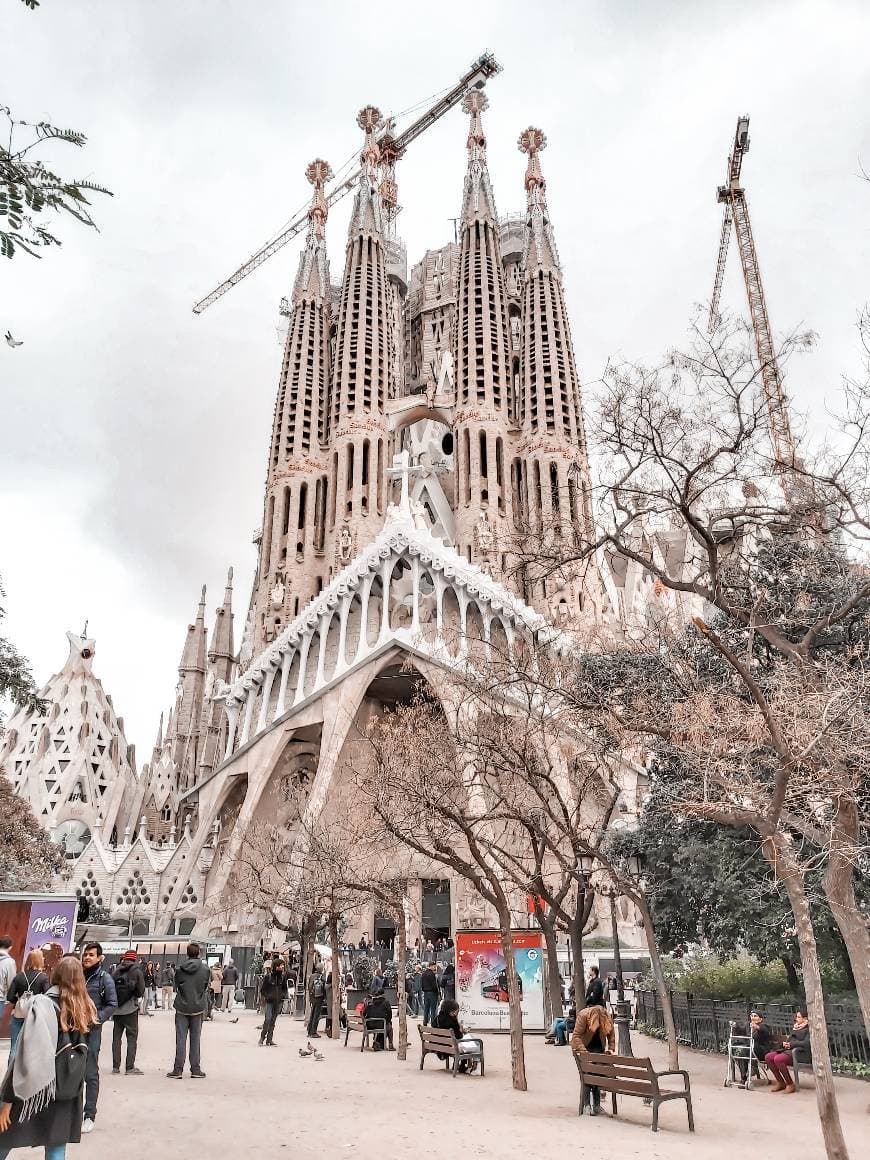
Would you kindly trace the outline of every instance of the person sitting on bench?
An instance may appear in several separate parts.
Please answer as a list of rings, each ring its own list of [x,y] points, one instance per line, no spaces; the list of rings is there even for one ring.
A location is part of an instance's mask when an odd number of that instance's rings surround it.
[[[442,1002],[433,1022],[432,1027],[447,1030],[452,1030],[457,1041],[459,1052],[477,1050],[478,1040],[465,1041],[465,1032],[458,1021],[459,1004],[455,999],[445,998]],[[477,1067],[477,1060],[469,1060],[461,1059],[458,1064],[458,1071],[463,1072],[474,1072]],[[438,1053],[438,1058],[445,1061],[449,1058],[446,1054]]]
[[[373,1026],[372,1021],[384,1021],[387,1044],[390,1051],[394,1050],[392,1019],[392,1008],[382,989],[368,998],[364,1004],[362,1014],[368,1028]],[[380,1051],[385,1049],[384,1034],[379,1025],[375,1022],[373,1037],[373,1051]]]
[[[765,1061],[776,1081],[771,1089],[772,1093],[784,1091],[787,1095],[796,1091],[788,1067],[794,1063],[794,1055],[799,1053],[804,1061],[810,1061],[810,1041],[808,1020],[804,1012],[798,1010],[795,1014],[793,1028],[788,1038],[783,1039],[782,1049],[769,1051],[765,1057]]]
[[[576,1053],[615,1053],[615,1036],[613,1019],[604,1007],[596,1004],[586,1007],[580,1011],[570,1042],[572,1050]],[[591,1115],[598,1115],[600,1108],[600,1088],[588,1084],[585,1088],[583,1112],[588,1107]]]
[[[745,1025],[735,1024],[735,1032],[739,1035],[749,1034],[752,1038],[752,1049],[754,1058],[760,1062],[765,1062],[767,1053],[771,1051],[773,1047],[770,1028],[766,1023],[763,1014],[757,1011],[752,1011],[750,1017],[750,1026],[747,1032]],[[749,1060],[743,1057],[736,1059],[742,1083],[746,1084]]]
[[[567,1045],[576,1023],[576,1007],[572,1004],[569,1008],[567,1017],[555,1017],[550,1030],[545,1038],[544,1043],[560,1046]]]

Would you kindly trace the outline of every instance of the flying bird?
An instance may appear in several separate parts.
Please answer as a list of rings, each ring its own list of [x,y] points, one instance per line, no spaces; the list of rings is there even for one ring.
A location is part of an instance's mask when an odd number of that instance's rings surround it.
[[[13,349],[22,345],[23,345],[23,340],[15,340],[9,330],[5,334],[5,339],[8,346]]]

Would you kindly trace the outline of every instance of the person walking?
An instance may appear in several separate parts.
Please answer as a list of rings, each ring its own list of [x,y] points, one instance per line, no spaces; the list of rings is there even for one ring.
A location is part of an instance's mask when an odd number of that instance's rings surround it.
[[[208,1001],[205,1018],[212,1021],[214,1008],[220,1009],[220,1003],[222,987],[222,967],[218,962],[211,967],[209,979],[207,1000]]]
[[[10,1024],[10,1042],[9,1063],[13,1059],[19,1034],[30,1008],[33,995],[44,994],[49,988],[50,982],[44,970],[44,957],[41,949],[36,948],[30,951],[26,958],[23,970],[15,975],[7,991],[6,1000],[13,1007]]]
[[[408,1009],[412,1016],[417,1017],[421,1011],[421,977],[422,967],[418,962],[408,977],[407,982],[407,987]]]
[[[239,972],[232,960],[229,960],[223,969],[222,976],[222,1008],[225,1012],[232,1013],[235,1001],[235,994],[239,981]]]
[[[17,972],[15,961],[10,952],[12,939],[3,934],[0,938],[0,1012],[7,1000],[8,991]]]
[[[580,1011],[570,1041],[571,1048],[576,1053],[615,1053],[615,1035],[613,1019],[603,1005],[593,1004]],[[600,1108],[600,1089],[592,1085],[586,1085],[584,1091],[584,1101],[581,1113],[588,1108],[590,1115],[598,1116]]]
[[[153,964],[139,959],[139,966],[143,976],[145,988],[143,994],[140,998],[140,1013],[148,1017],[152,1017],[152,1013],[149,1008],[150,997],[153,985]]]
[[[421,974],[420,987],[423,1006],[423,1026],[432,1025],[438,1009],[439,997],[439,989],[433,963],[427,962]]]
[[[585,994],[585,1007],[604,1005],[604,985],[599,977],[599,968],[594,965],[590,967],[588,983]]]
[[[171,1008],[174,1000],[174,983],[175,967],[173,963],[169,962],[163,965],[161,972],[162,1008],[164,1010]]]
[[[286,999],[288,994],[288,985],[283,961],[279,958],[271,960],[271,968],[263,977],[261,985],[261,995],[265,1004],[264,1018],[259,1041],[259,1045],[274,1045],[273,1037],[275,1024],[283,1003]]]
[[[88,1032],[97,1020],[97,1013],[87,991],[81,963],[75,957],[68,955],[61,958],[54,970],[48,992],[34,996],[19,1036],[15,1057],[3,1080],[0,1095],[0,1160],[5,1160],[11,1150],[18,1148],[43,1147],[46,1160],[64,1160],[67,1144],[80,1142],[83,1116],[82,1092],[85,1078]]]
[[[160,975],[160,966],[159,962],[149,963],[150,973],[150,983],[146,977],[146,984],[150,1001],[150,1008],[156,1011],[158,1008],[158,990]]]
[[[318,963],[314,967],[308,990],[310,1002],[310,1010],[307,1031],[309,1037],[320,1037],[317,1030],[325,1002],[326,989],[322,966]]]
[[[182,1078],[189,1038],[189,1061],[191,1078],[206,1078],[201,1068],[201,1038],[202,1024],[207,1005],[207,993],[209,986],[209,968],[200,958],[201,950],[199,943],[191,942],[187,948],[187,959],[178,966],[175,973],[175,1002],[176,1049],[173,1069],[166,1074],[170,1078]]]
[[[440,984],[443,999],[447,999],[451,1000],[455,999],[455,968],[453,963],[447,963],[444,968],[441,975]]]
[[[142,1074],[135,1064],[139,1029],[140,1003],[145,991],[144,975],[138,963],[136,952],[131,950],[124,953],[114,972],[113,979],[115,985],[117,1006],[113,1015],[112,1074],[120,1074],[122,1042],[126,1034],[126,1048],[125,1069],[127,1074]]]
[[[97,1021],[90,1029],[88,1035],[88,1050],[85,1083],[84,1117],[82,1127],[82,1133],[92,1132],[95,1122],[100,1083],[99,1062],[103,1025],[113,1016],[118,1004],[115,984],[110,974],[104,968],[103,948],[99,942],[89,942],[84,947],[81,960],[87,991],[96,1010]],[[129,1074],[142,1074],[135,1066]]]

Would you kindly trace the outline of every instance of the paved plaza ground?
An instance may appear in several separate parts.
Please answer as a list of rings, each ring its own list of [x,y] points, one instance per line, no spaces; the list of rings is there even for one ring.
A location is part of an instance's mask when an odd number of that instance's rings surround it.
[[[204,1028],[203,1062],[205,1081],[165,1079],[175,1043],[172,1014],[160,1012],[140,1022],[140,1077],[112,1076],[109,1042],[103,1045],[100,1108],[95,1131],[68,1152],[68,1160],[186,1160],[203,1157],[352,1157],[363,1160],[437,1156],[446,1160],[528,1160],[533,1157],[693,1160],[744,1156],[820,1160],[824,1154],[810,1077],[806,1089],[793,1096],[722,1088],[723,1058],[685,1050],[680,1061],[691,1073],[697,1131],[690,1137],[682,1103],[663,1106],[659,1134],[650,1132],[651,1111],[639,1100],[620,1097],[620,1119],[577,1117],[578,1077],[568,1048],[546,1047],[540,1036],[527,1037],[528,1093],[512,1091],[507,1036],[486,1036],[487,1075],[452,1078],[431,1055],[420,1073],[417,1025],[411,1020],[411,1047],[405,1064],[390,1053],[365,1054],[324,1037],[315,1042],[326,1058],[321,1062],[297,1055],[306,1038],[302,1024],[286,1016],[278,1020],[275,1048],[258,1047],[257,1016],[245,1011],[235,1025],[220,1015]],[[870,1084],[843,1079],[836,1083],[852,1160],[870,1155]],[[650,1054],[659,1067],[666,1066],[663,1044],[634,1034],[635,1054]]]

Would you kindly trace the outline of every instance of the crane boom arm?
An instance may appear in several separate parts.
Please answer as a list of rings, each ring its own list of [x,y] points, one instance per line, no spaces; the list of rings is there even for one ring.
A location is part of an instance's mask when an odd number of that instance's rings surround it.
[[[713,291],[711,296],[708,323],[708,333],[712,333],[715,329],[719,318],[719,306],[725,271],[733,218],[730,204],[726,203],[723,215],[718,256]]]
[[[395,138],[394,148],[399,156],[408,145],[434,124],[460,101],[469,88],[482,86],[501,69],[492,53],[483,53],[452,89]],[[302,232],[308,224],[308,209],[298,215],[273,239],[262,247],[208,295],[193,306],[193,314],[200,314],[244,278],[251,273]],[[331,207],[353,189],[361,171],[357,169],[352,175],[333,187],[326,196],[327,204]]]

